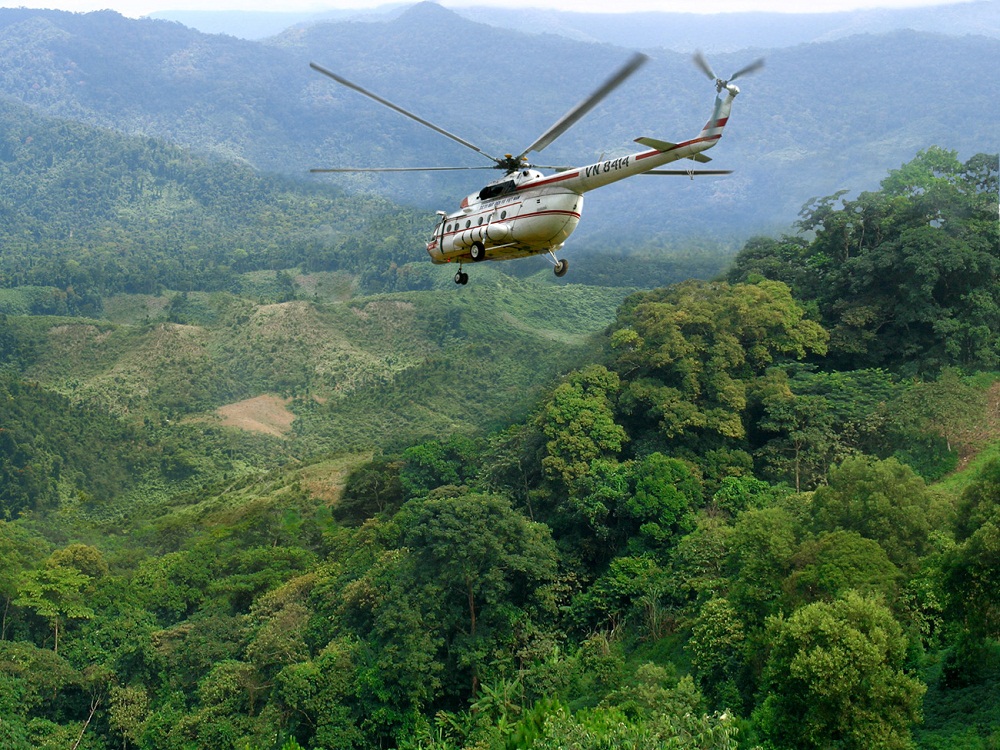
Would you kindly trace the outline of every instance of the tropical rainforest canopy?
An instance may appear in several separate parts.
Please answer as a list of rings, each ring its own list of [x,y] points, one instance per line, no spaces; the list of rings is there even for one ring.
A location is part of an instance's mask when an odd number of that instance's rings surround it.
[[[405,261],[414,217],[390,206],[324,189],[306,190],[150,142],[108,149],[68,205],[53,186],[73,180],[73,127],[39,120],[25,137],[25,112],[4,111],[0,348],[0,743],[6,748],[554,748],[988,748],[1000,739],[1000,250],[997,157],[929,148],[854,200],[839,194],[807,203],[796,235],[750,240],[722,273],[639,290],[584,288],[484,272],[464,291]],[[220,415],[263,394],[289,423],[266,434],[227,426]],[[339,219],[319,234],[302,229],[317,209]]]

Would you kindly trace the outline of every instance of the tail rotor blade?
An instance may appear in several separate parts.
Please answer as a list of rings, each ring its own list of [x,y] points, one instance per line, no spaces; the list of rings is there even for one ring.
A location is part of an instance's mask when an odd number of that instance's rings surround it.
[[[742,76],[756,71],[762,68],[765,62],[764,58],[760,58],[737,71],[730,77],[729,81],[732,81]]]
[[[700,51],[696,51],[693,57],[695,63],[705,74],[710,80],[714,81],[718,80],[718,77],[713,70],[702,53]]]

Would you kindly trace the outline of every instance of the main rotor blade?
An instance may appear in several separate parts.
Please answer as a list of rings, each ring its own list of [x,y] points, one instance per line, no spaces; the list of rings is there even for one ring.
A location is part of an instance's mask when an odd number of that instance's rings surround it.
[[[574,107],[544,133],[538,139],[522,152],[519,158],[524,156],[533,151],[539,152],[549,145],[582,118],[604,98],[620,85],[644,63],[648,60],[647,55],[640,53],[635,53],[628,62],[588,97]]]
[[[310,67],[327,76],[336,82],[357,92],[453,140],[485,156],[496,163],[500,163],[499,159],[483,151],[475,145],[456,135],[379,96],[315,63],[310,61]]]
[[[342,168],[313,168],[309,170],[312,173],[349,173],[372,172],[420,172],[443,171],[476,170],[492,170],[496,168],[492,166],[464,166],[462,167],[398,167],[376,168],[354,168],[350,167]]]

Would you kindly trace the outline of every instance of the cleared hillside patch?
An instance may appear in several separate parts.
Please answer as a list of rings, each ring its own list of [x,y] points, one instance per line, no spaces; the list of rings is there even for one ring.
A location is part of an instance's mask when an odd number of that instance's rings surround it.
[[[281,437],[289,432],[296,416],[286,408],[290,400],[267,394],[219,407],[215,413],[220,417],[224,426]]]

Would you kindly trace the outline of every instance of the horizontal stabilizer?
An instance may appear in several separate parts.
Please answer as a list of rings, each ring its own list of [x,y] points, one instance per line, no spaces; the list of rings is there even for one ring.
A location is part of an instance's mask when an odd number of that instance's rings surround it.
[[[636,143],[664,152],[669,151],[677,147],[677,144],[656,139],[645,137],[635,138]],[[701,153],[698,153],[685,158],[689,158],[700,163],[705,163],[712,160],[708,157]]]

